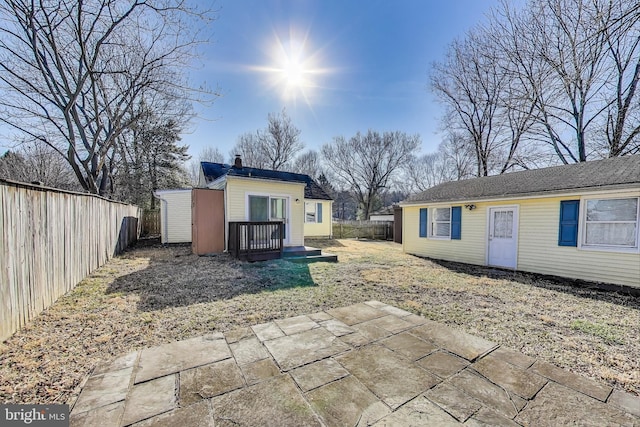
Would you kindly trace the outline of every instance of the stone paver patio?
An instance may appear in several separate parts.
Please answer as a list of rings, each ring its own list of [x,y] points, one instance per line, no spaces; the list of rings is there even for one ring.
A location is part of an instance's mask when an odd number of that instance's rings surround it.
[[[428,425],[509,426],[607,425],[640,426],[640,398],[611,388],[496,344],[376,301],[326,311],[172,343],[131,353],[95,370],[88,379],[71,413],[72,426],[354,426],[413,426]]]

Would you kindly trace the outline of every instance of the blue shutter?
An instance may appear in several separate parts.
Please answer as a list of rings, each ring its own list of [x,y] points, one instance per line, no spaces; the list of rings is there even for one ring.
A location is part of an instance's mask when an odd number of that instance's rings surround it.
[[[427,223],[428,219],[427,208],[420,208],[420,214],[419,233],[419,237],[427,237]]]
[[[579,208],[580,200],[568,200],[560,202],[560,210],[559,233],[558,246],[572,246],[576,248],[577,244],[579,214]]]
[[[322,223],[323,222],[322,215],[322,203],[317,203],[317,221],[318,223]]]
[[[451,207],[451,239],[455,239],[457,240],[461,239],[461,206]]]

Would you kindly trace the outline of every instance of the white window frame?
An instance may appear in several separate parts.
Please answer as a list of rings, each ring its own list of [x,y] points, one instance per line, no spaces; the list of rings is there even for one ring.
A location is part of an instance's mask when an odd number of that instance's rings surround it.
[[[640,248],[640,197],[636,196],[613,195],[601,196],[591,196],[581,198],[579,219],[578,240],[578,248],[582,250],[610,252],[633,253],[638,253]],[[595,200],[604,200],[608,199],[637,199],[636,222],[635,246],[622,246],[598,244],[586,244],[586,237],[587,215],[587,202]],[[620,221],[626,223],[631,223],[631,221]],[[601,221],[604,222],[614,222],[612,221]]]
[[[451,206],[444,206],[442,207],[435,207],[429,208],[428,215],[427,234],[428,238],[442,240],[451,240]],[[433,233],[435,229],[437,229],[436,225],[442,223],[448,223],[449,227],[449,231],[447,236],[439,236]],[[447,209],[449,212],[449,221],[436,221],[436,211],[439,209]]]
[[[315,202],[304,202],[304,215],[305,223],[318,223],[317,218],[317,213],[318,215],[317,208],[317,203]],[[307,219],[307,205],[313,205],[313,220],[311,221]]]

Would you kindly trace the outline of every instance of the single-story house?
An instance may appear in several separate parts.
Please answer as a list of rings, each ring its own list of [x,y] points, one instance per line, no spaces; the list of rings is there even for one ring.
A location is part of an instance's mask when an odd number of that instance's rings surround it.
[[[311,177],[305,174],[254,168],[243,166],[241,158],[237,156],[233,165],[201,161],[199,188],[224,191],[222,209],[224,217],[224,239],[226,248],[230,222],[257,221],[282,221],[284,225],[283,246],[303,246],[305,237],[332,237],[332,199]],[[192,201],[191,190],[160,190],[155,193],[162,201],[161,215],[167,213],[162,219],[162,243],[192,242]]]
[[[408,253],[431,258],[497,267],[640,288],[640,154],[614,158],[444,183],[412,196],[400,204],[403,211],[403,250]]]

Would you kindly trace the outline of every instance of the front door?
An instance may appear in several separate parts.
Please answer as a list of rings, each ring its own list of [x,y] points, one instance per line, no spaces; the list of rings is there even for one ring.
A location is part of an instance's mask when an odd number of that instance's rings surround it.
[[[283,197],[270,197],[270,221],[282,221],[284,225],[284,232],[283,239],[285,243],[288,242],[288,235],[287,230],[288,226],[287,209],[287,199]]]
[[[518,213],[517,207],[497,207],[489,209],[488,257],[488,264],[494,266],[516,269],[517,264],[517,235]]]

